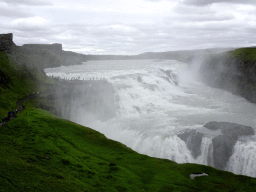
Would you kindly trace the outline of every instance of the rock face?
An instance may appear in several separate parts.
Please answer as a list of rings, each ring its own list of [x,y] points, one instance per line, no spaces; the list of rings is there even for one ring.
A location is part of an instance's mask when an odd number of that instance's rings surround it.
[[[237,124],[233,123],[223,122],[210,122],[206,124],[205,123],[204,127],[211,130],[221,130],[222,135],[220,135],[212,139],[213,149],[213,157],[214,167],[220,169],[224,169],[229,159],[232,154],[234,145],[235,145],[239,136],[243,136],[254,135],[254,130],[250,127]]]
[[[13,34],[11,33],[7,34],[0,34],[0,51],[3,51],[7,53],[11,53],[15,48],[16,46],[13,42]]]
[[[210,86],[226,90],[234,94],[239,95],[251,102],[256,103],[256,61],[244,61],[233,56],[230,56],[230,52],[225,54],[213,55],[206,59],[205,60],[200,68],[200,74],[203,82]]]
[[[221,130],[222,134],[227,136],[236,137],[250,135],[254,135],[254,131],[252,127],[237,124],[233,123],[225,122],[218,122],[214,121],[206,124],[203,126],[211,130],[217,130],[217,129]]]
[[[203,134],[195,131],[196,130],[190,130],[192,131],[187,131],[183,133],[178,135],[180,138],[181,139],[186,143],[187,147],[191,152],[193,157],[196,158],[201,155],[201,145]]]
[[[229,160],[233,153],[233,149],[236,143],[240,136],[245,136],[254,135],[254,129],[250,127],[233,123],[223,122],[217,122],[213,121],[208,123],[204,125],[204,128],[215,131],[215,130],[219,130],[217,134],[213,135],[207,135],[207,136],[202,133],[198,132],[195,130],[188,130],[182,133],[177,136],[186,143],[188,149],[190,150],[194,160],[202,154],[202,144],[203,146],[202,140],[205,136],[211,139],[212,143],[208,149],[208,153],[203,154],[208,154],[206,158],[207,160],[207,164],[216,168],[224,170]]]
[[[86,55],[81,54],[69,51],[62,50],[62,44],[55,43],[53,44],[25,44],[22,46],[16,46],[13,42],[13,36],[12,32],[7,34],[0,34],[0,51],[10,54],[11,58],[15,62],[20,65],[25,66],[32,68],[40,68],[40,70],[47,68],[58,67],[62,65],[75,65],[83,63],[81,62],[86,62]],[[1,73],[1,82],[5,80],[5,78]]]

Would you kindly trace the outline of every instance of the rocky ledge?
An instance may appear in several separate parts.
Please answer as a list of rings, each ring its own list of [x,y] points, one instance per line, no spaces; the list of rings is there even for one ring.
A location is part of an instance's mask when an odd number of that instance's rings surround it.
[[[208,165],[212,166],[218,169],[224,170],[233,152],[233,149],[237,141],[240,136],[251,136],[255,134],[252,127],[226,122],[218,122],[214,121],[208,123],[204,125],[204,128],[214,131],[216,130],[220,130],[220,134],[216,136],[216,134],[212,139],[212,145],[211,152],[209,151],[208,161]],[[187,131],[178,135],[186,144],[188,149],[190,150],[192,154],[195,159],[201,155],[201,151],[202,139],[205,135],[195,130],[187,130]],[[213,136],[208,136],[211,137]]]
[[[223,169],[225,168],[227,163],[233,152],[233,148],[236,143],[239,136],[243,136],[254,135],[254,131],[252,127],[250,127],[233,123],[223,122],[217,122],[213,121],[215,122],[210,122],[204,125],[205,128],[212,130],[221,130],[222,134],[212,139],[213,149],[213,155],[214,167],[219,169]]]

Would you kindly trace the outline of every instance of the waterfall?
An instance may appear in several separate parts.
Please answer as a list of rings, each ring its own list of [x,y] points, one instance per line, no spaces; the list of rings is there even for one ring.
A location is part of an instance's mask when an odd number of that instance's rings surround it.
[[[256,177],[256,161],[255,163],[256,155],[256,142],[254,141],[238,141],[235,146],[233,151],[233,155],[230,158],[227,166],[225,170],[232,172],[236,174],[240,174],[249,176]]]
[[[85,86],[74,87],[69,91],[71,99],[70,103],[65,100],[71,113],[71,120],[99,131],[109,138],[120,142],[140,153],[155,157],[169,159],[181,163],[194,163],[212,166],[230,171],[237,174],[242,174],[256,177],[254,160],[256,152],[256,139],[242,141],[239,136],[226,133],[224,136],[222,131],[205,129],[204,125],[209,122],[214,121],[235,123],[256,128],[256,105],[250,103],[244,99],[228,92],[210,87],[197,80],[196,75],[191,73],[193,69],[187,64],[169,60],[158,62],[148,60],[134,61],[90,61],[80,66],[66,66],[45,70],[48,76],[57,76],[63,79],[78,79],[105,79],[109,81],[84,81]]]
[[[201,150],[201,155],[198,157],[196,159],[194,163],[206,165],[212,166],[214,165],[213,162],[213,156],[212,158],[213,153],[212,138],[210,138],[206,136],[205,135],[202,139],[200,150]]]

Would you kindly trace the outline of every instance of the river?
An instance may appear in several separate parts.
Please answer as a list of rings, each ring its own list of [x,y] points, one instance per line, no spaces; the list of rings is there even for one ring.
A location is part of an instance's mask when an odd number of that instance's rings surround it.
[[[204,84],[201,80],[197,65],[190,65],[173,60],[114,60],[110,61],[88,61],[81,65],[67,66],[45,69],[46,74],[64,79],[97,80],[106,80],[112,84],[114,90],[115,106],[116,116],[105,121],[98,120],[93,114],[86,114],[86,108],[78,109],[85,112],[71,116],[71,120],[101,132],[109,138],[120,142],[140,153],[155,157],[169,159],[181,163],[195,163],[213,166],[210,159],[212,155],[212,138],[222,133],[218,131],[211,131],[203,127],[207,122],[216,121],[235,123],[256,128],[256,105],[249,102],[243,98],[232,94],[226,91],[210,87]],[[246,175],[256,177],[256,142],[256,136],[247,136],[238,139],[233,149],[232,155],[224,169],[233,173]],[[186,143],[178,135],[188,130],[194,130],[204,134],[200,146],[200,152],[196,157],[192,155],[191,151]]]

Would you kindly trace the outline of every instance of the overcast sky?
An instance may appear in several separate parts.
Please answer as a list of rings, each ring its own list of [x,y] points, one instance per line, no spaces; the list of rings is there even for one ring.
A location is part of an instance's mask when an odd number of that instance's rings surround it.
[[[153,51],[154,52],[165,51],[199,49],[221,47],[231,47],[256,46],[256,0],[0,0],[0,33],[13,33],[15,45],[21,45],[31,43],[37,43],[41,44],[50,43],[59,43],[63,44],[63,49],[86,54],[136,54]]]

